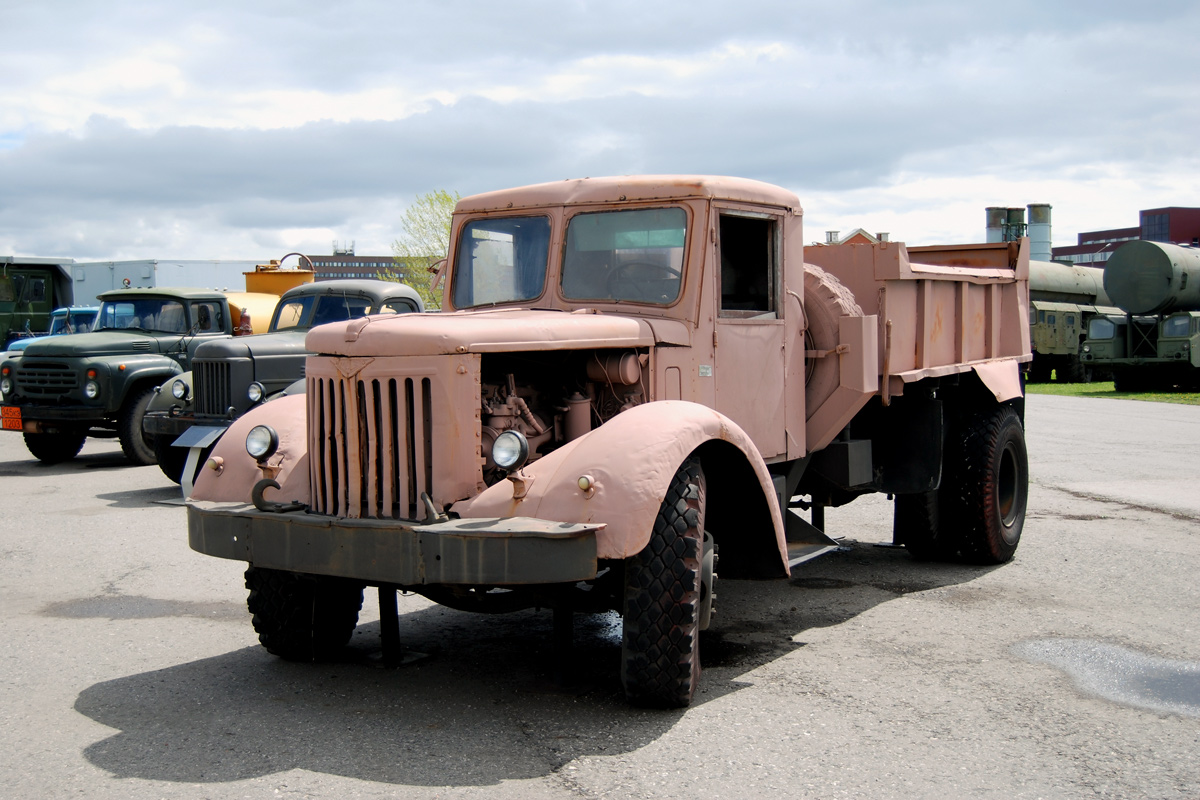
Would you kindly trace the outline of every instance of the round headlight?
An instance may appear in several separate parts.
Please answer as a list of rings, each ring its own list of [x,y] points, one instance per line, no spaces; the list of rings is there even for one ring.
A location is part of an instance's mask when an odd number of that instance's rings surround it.
[[[91,381],[87,381],[83,387],[84,395],[89,399],[96,399],[100,393],[100,388],[97,382]]]
[[[7,395],[11,393],[13,386],[12,379],[5,377],[0,379],[0,393]]]
[[[278,446],[278,435],[270,426],[260,425],[251,429],[246,436],[245,446],[248,454],[257,460],[268,458],[275,453]]]
[[[1086,353],[1090,352],[1091,348],[1090,345],[1085,344],[1082,348],[1082,352]]]
[[[492,457],[495,464],[501,469],[508,471],[518,469],[528,460],[529,450],[528,441],[519,431],[511,430],[500,434],[495,440],[492,450]]]
[[[253,403],[257,403],[261,401],[265,395],[265,388],[261,383],[253,382],[247,387],[247,395],[249,400]]]
[[[189,392],[188,384],[182,380],[176,380],[172,383],[171,392],[176,399],[183,400],[187,399]]]

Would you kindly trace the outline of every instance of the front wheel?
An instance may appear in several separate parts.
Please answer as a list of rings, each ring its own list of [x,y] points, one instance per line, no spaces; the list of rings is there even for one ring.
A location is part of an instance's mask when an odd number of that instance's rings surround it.
[[[119,415],[118,436],[123,453],[128,460],[139,466],[156,464],[156,459],[153,436],[143,431],[143,422],[147,408],[154,395],[154,388],[148,386],[132,394],[127,400]]]
[[[294,661],[331,661],[342,651],[356,627],[363,600],[363,584],[346,579],[311,575],[250,566],[245,573],[245,586],[250,590],[247,603],[260,643],[272,654]]]
[[[152,436],[155,458],[161,470],[166,477],[178,485],[181,481],[188,453],[188,448],[176,447],[172,446],[173,436],[156,436]]]
[[[41,462],[50,465],[68,461],[76,457],[82,448],[86,438],[84,433],[23,433],[24,441],[29,452]]]
[[[711,598],[711,591],[706,592],[703,584],[705,479],[698,459],[692,457],[677,470],[658,513],[649,543],[640,553],[626,561],[621,675],[627,698],[637,705],[682,708],[690,704],[700,675],[699,639],[705,600]]]

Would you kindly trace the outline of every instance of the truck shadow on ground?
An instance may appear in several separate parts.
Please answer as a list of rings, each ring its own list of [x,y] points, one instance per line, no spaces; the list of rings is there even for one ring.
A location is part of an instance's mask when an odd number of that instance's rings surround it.
[[[431,656],[394,670],[377,667],[379,622],[360,625],[342,663],[298,664],[278,660],[257,647],[97,684],[78,695],[75,710],[119,732],[84,749],[87,760],[117,777],[200,783],[235,781],[297,768],[387,784],[477,786],[550,775],[580,756],[617,755],[638,750],[668,732],[688,711],[639,710],[625,705],[619,680],[620,620],[615,614],[579,617],[564,681],[556,681],[551,614],[529,611],[499,617],[463,613],[421,602],[421,609],[400,614],[404,646]],[[856,543],[799,570],[790,581],[718,583],[720,620],[701,642],[705,670],[693,709],[749,686],[745,674],[802,648],[804,630],[837,625],[900,595],[966,583],[986,573],[978,567],[914,562],[905,552]]]
[[[83,453],[69,460],[55,464],[47,464],[38,460],[31,455],[27,459],[0,463],[0,477],[41,477],[49,475],[68,475],[91,469],[141,468],[131,462],[118,450],[92,453]]]

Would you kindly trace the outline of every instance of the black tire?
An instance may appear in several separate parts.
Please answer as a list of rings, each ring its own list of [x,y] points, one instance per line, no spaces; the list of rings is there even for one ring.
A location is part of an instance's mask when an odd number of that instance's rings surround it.
[[[260,642],[267,651],[288,660],[309,662],[332,660],[340,654],[356,627],[363,600],[364,584],[352,580],[290,572],[250,566],[245,573],[245,585],[249,592],[247,603]]]
[[[167,436],[153,436],[153,448],[158,465],[165,476],[176,484],[180,484],[188,453],[188,448],[174,447],[170,444],[176,437],[169,435]]]
[[[952,478],[950,496],[942,498],[942,524],[952,523],[959,550],[966,561],[983,564],[1000,564],[1012,559],[1020,541],[1028,498],[1028,461],[1022,421],[1013,407],[1003,406],[991,413],[979,416],[965,424],[947,467]]]
[[[78,455],[86,439],[86,435],[82,433],[24,433],[24,442],[30,453],[41,462],[47,464],[56,464],[73,459]]]
[[[894,502],[893,537],[894,543],[904,545],[914,558],[924,561],[943,560],[954,556],[957,551],[957,542],[951,540],[942,527],[938,490],[928,492],[896,495]]]
[[[1090,367],[1077,355],[1072,355],[1067,357],[1066,367],[1060,370],[1060,382],[1075,383],[1088,383],[1092,380]]]
[[[1146,390],[1146,381],[1136,368],[1122,368],[1113,370],[1114,390],[1118,392],[1140,392]]]
[[[1032,362],[1027,374],[1027,383],[1040,383],[1049,382],[1053,368],[1049,356],[1034,354]]]
[[[143,431],[143,421],[148,406],[154,395],[154,387],[147,386],[134,392],[127,400],[120,413],[118,424],[118,436],[123,453],[127,459],[136,465],[151,465],[156,463],[154,444],[154,436]]]
[[[681,708],[690,704],[700,676],[699,637],[702,597],[703,528],[705,513],[705,479],[698,459],[690,458],[678,469],[659,510],[648,546],[626,562],[621,676],[627,698],[635,704],[656,707]]]

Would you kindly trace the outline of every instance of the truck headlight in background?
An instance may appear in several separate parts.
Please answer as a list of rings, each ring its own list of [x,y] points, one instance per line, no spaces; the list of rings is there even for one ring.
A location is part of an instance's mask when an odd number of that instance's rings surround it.
[[[171,390],[173,397],[180,400],[186,400],[189,395],[189,388],[186,382],[182,380],[177,380],[172,383]]]
[[[279,442],[277,433],[270,426],[260,425],[251,429],[246,435],[245,446],[247,453],[258,461],[268,458],[276,452]]]
[[[261,401],[265,395],[265,388],[260,382],[252,382],[247,388],[247,396],[251,403],[257,403]]]
[[[90,380],[84,383],[83,392],[88,399],[96,399],[100,394],[100,388],[97,382]]]
[[[518,469],[526,463],[529,453],[529,446],[526,437],[518,431],[510,430],[498,435],[492,447],[492,458],[497,467],[507,472]]]
[[[6,375],[0,378],[0,394],[8,395],[12,393],[13,385],[11,378]]]

